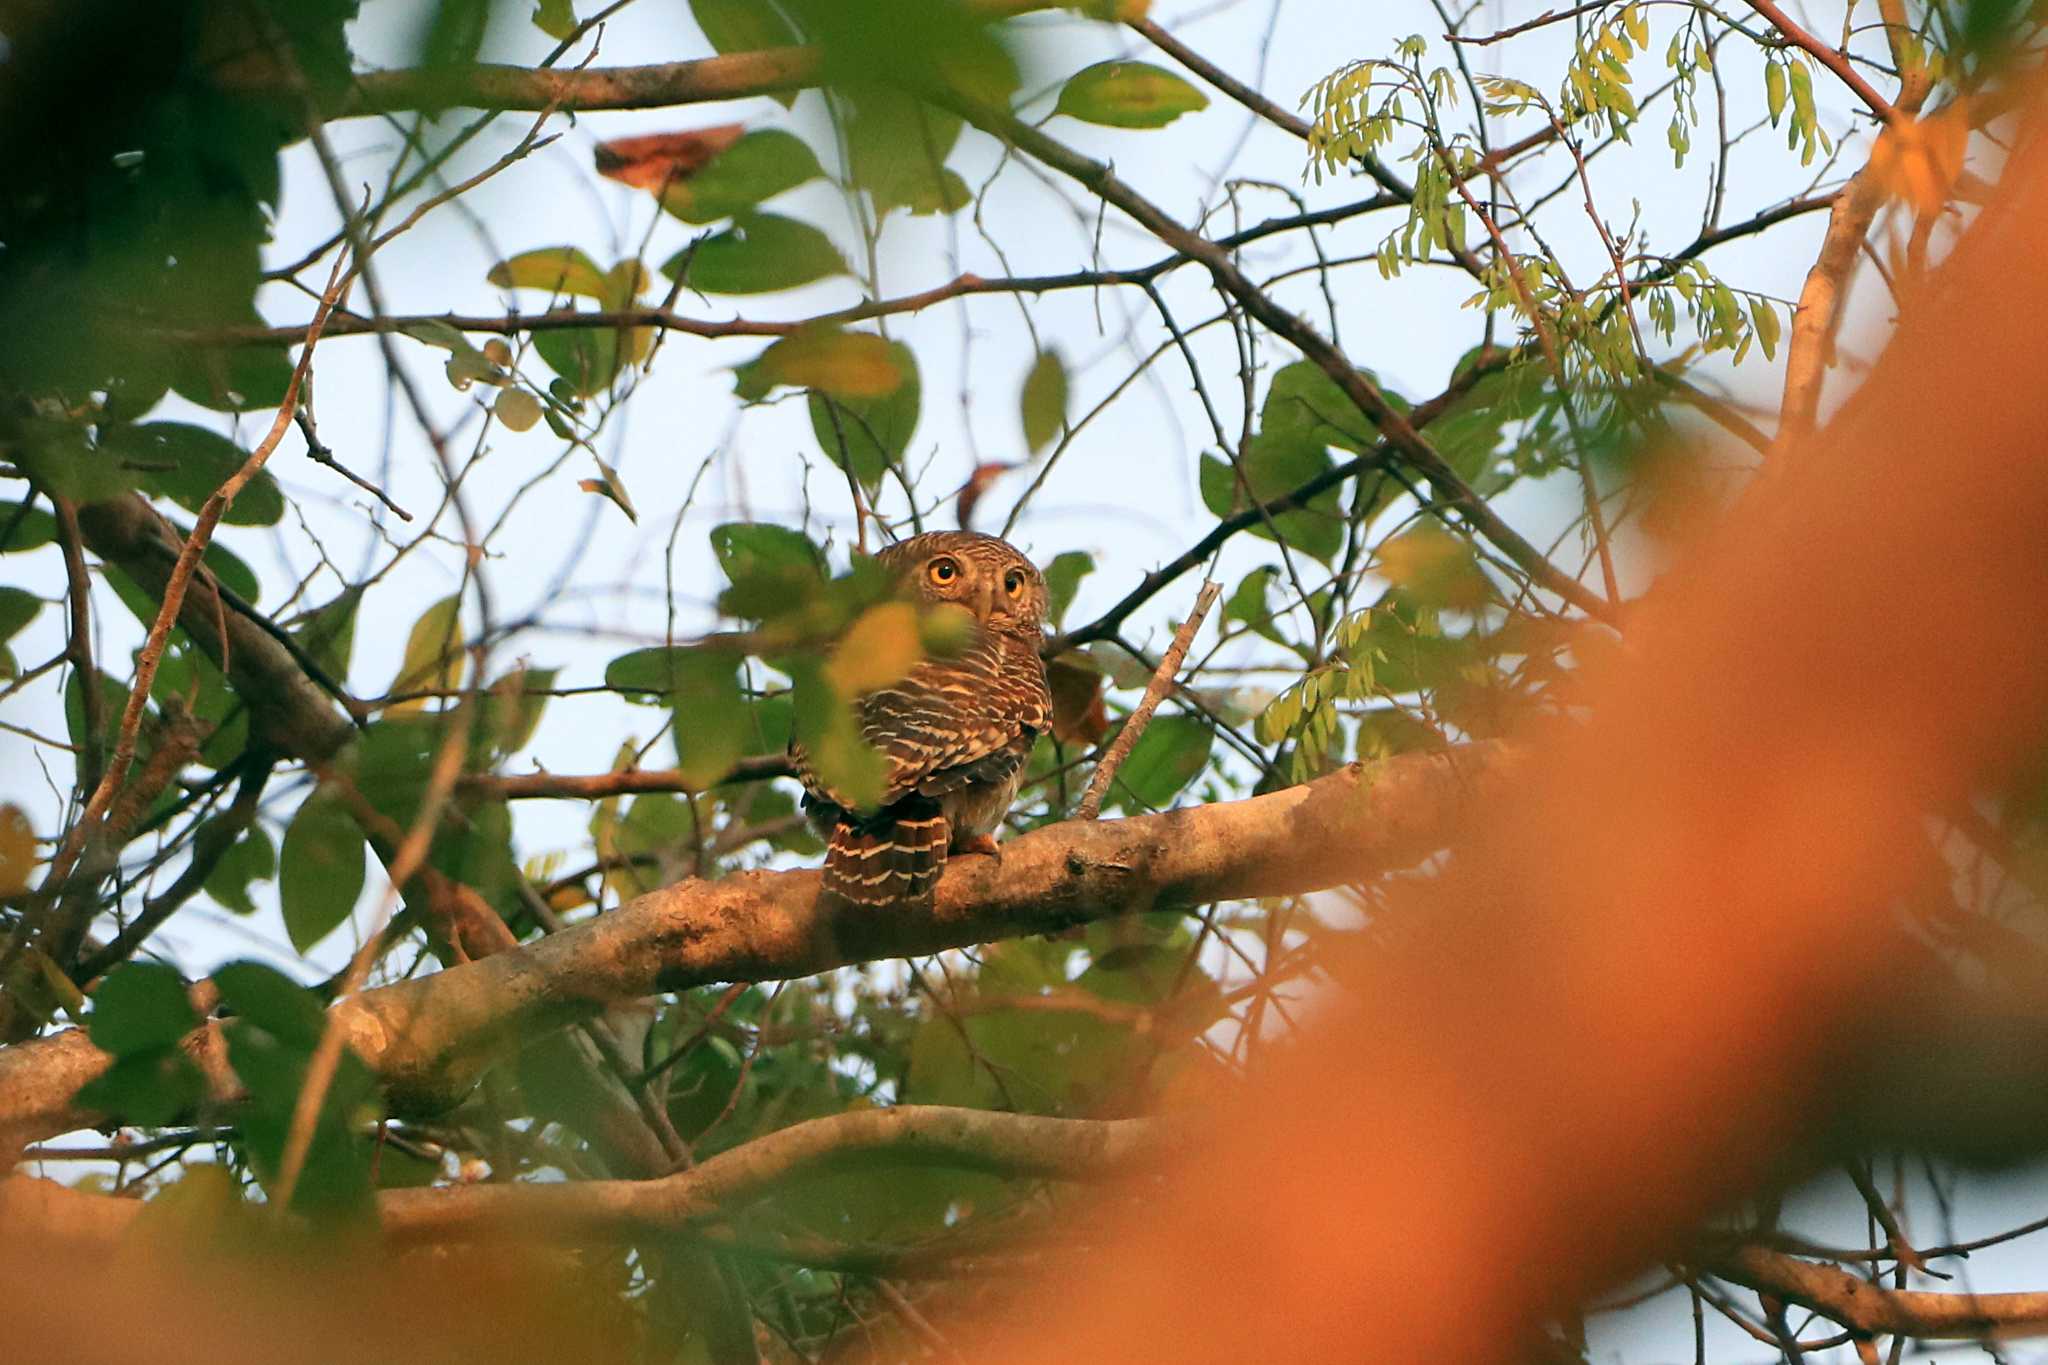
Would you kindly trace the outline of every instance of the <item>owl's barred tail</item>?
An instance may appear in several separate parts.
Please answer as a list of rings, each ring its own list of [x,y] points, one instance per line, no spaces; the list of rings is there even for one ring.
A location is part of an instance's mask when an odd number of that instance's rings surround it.
[[[878,908],[921,902],[929,897],[945,865],[950,831],[946,817],[934,810],[927,814],[906,815],[882,822],[857,822],[842,818],[832,829],[823,868],[824,891],[855,905]]]

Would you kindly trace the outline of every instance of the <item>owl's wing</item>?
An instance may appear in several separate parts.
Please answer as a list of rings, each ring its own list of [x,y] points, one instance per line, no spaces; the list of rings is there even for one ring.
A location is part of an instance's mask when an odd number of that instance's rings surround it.
[[[1049,727],[1050,700],[1042,664],[1029,641],[1011,637],[985,638],[954,658],[922,660],[898,683],[863,696],[855,706],[863,736],[888,762],[882,803],[890,805],[911,795],[934,797],[975,783],[1004,781],[1026,760],[1035,737]],[[814,797],[847,807],[814,773],[799,749],[795,753],[800,778]]]

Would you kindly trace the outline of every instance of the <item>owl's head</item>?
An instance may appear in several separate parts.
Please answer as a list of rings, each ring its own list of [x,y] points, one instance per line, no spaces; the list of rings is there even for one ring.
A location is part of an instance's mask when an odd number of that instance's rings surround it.
[[[966,608],[986,630],[999,633],[1036,636],[1041,633],[1047,612],[1047,592],[1040,571],[1009,543],[993,536],[967,530],[925,533],[882,549],[877,558],[926,601],[954,603]]]

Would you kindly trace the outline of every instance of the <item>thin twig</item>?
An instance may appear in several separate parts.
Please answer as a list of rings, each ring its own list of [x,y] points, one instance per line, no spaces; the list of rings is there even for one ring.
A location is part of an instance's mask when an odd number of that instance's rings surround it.
[[[1201,624],[1220,592],[1220,585],[1212,580],[1204,583],[1190,614],[1183,623],[1154,673],[1142,698],[1097,766],[1081,801],[1078,813],[1080,819],[1092,820],[1098,817],[1102,802],[1117,772],[1149,722],[1160,701],[1172,687],[1176,675]]]

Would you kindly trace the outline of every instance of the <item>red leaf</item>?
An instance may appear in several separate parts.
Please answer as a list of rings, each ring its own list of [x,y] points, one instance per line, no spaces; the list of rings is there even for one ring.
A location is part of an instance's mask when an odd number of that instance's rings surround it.
[[[977,465],[958,495],[957,512],[959,525],[964,529],[969,528],[974,510],[979,500],[993,482],[1003,474],[1019,467],[1016,463],[991,462]]]
[[[665,186],[686,180],[718,157],[745,133],[745,125],[735,123],[679,132],[618,138],[598,144],[594,154],[596,170],[602,175],[659,194]]]

